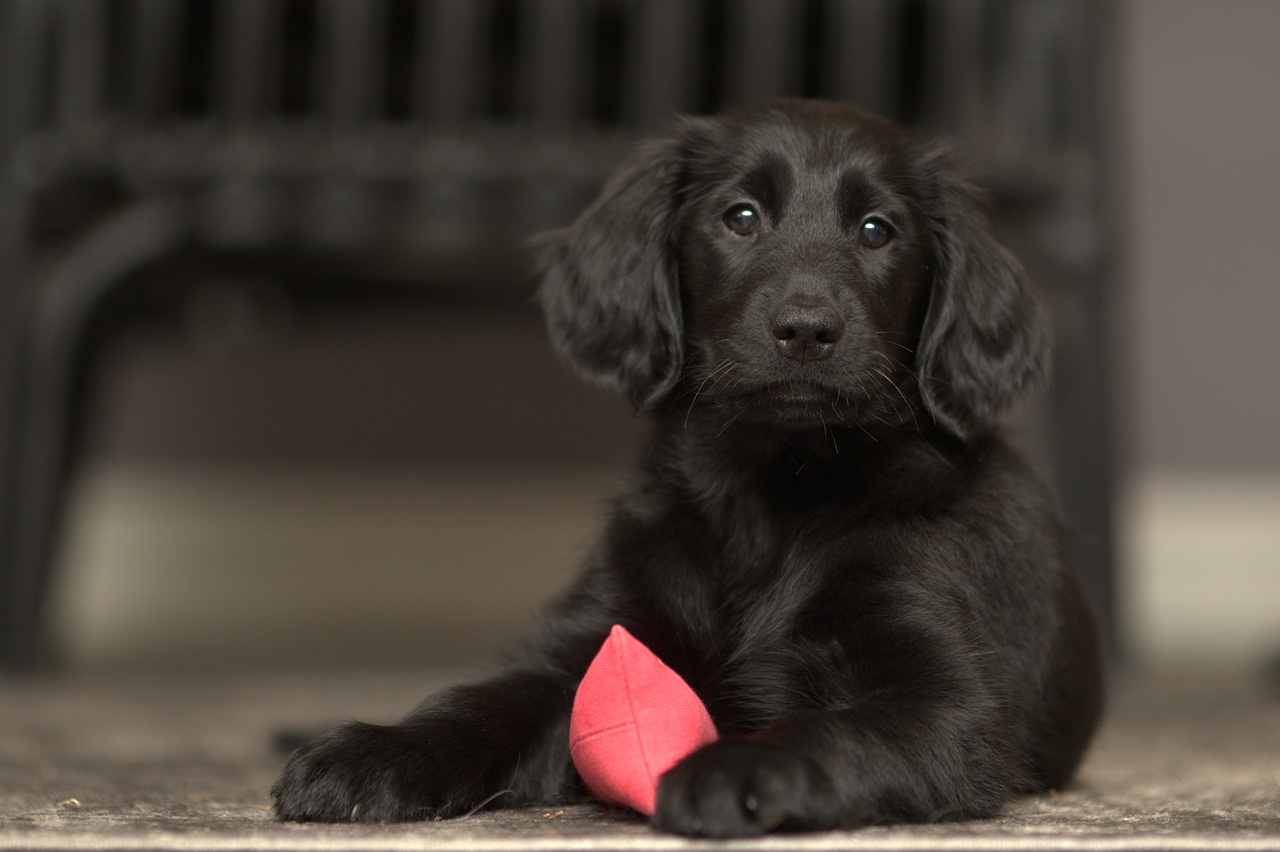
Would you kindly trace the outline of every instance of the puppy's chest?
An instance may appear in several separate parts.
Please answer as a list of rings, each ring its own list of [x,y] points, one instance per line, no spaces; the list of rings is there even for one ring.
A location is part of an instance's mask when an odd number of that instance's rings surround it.
[[[722,734],[747,734],[767,728],[784,715],[801,708],[825,705],[840,701],[850,688],[849,670],[838,643],[809,640],[792,634],[765,637],[753,637],[725,653],[691,685],[702,698]]]
[[[640,620],[651,625],[652,648],[686,679],[704,701],[723,732],[748,732],[762,729],[790,710],[829,702],[832,689],[838,696],[847,686],[849,666],[838,638],[844,618],[833,621],[824,615],[850,604],[847,570],[864,548],[865,517],[848,505],[828,506],[809,494],[781,505],[776,493],[760,499],[758,492],[738,495],[719,512],[704,503],[700,511],[664,515],[646,531],[664,543],[660,550],[624,562],[624,584],[630,587],[629,601]]]
[[[847,671],[841,647],[806,615],[831,592],[825,565],[815,559],[782,559],[767,576],[767,581],[706,587],[703,592],[709,596],[698,609],[708,614],[696,624],[685,624],[686,635],[694,636],[690,664],[684,674],[704,700],[721,730],[744,733],[762,729],[789,711],[823,701],[823,692],[842,688],[842,671]]]

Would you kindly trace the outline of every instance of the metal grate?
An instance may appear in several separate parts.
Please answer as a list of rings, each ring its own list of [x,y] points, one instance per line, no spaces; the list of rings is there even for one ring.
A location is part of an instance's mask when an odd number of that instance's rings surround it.
[[[265,240],[282,229],[270,219],[302,219],[298,237],[312,244],[359,245],[371,239],[410,255],[517,244],[526,232],[567,222],[591,195],[626,141],[674,112],[701,112],[788,94],[839,99],[967,141],[1003,200],[1041,204],[1091,201],[1095,103],[1073,94],[1091,66],[1088,3],[1080,0],[415,0],[4,0],[0,8],[0,123],[0,162],[17,192],[62,191],[105,173],[139,196],[172,186],[220,198],[201,215],[209,239]]]
[[[166,252],[195,251],[202,257],[255,252],[362,280],[394,278],[417,287],[448,278],[476,296],[525,298],[524,260],[508,260],[528,233],[568,222],[594,192],[627,142],[673,112],[701,112],[787,94],[836,98],[959,139],[987,174],[1005,213],[1006,233],[1052,293],[1060,319],[1058,385],[1051,405],[1063,427],[1050,439],[1069,511],[1085,535],[1084,562],[1098,601],[1110,606],[1110,457],[1107,427],[1107,266],[1110,248],[1099,75],[1106,26],[1097,0],[0,0],[0,653],[12,663],[34,660],[46,565],[75,441],[76,355],[96,302],[122,280]]]
[[[1038,131],[1028,143],[1063,137],[1064,92],[1081,60],[1072,44],[1088,36],[1088,4],[1042,0],[411,0],[5,0],[6,108],[17,129],[73,125],[109,117],[151,122],[205,119],[232,126],[275,119],[312,120],[331,125],[382,122],[443,126],[495,122],[647,126],[674,111],[700,111],[787,94],[843,99],[902,121],[960,130],[976,95],[1018,128]]]

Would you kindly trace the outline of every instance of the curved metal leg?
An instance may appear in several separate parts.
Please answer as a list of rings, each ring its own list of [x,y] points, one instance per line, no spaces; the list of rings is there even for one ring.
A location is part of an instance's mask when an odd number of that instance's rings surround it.
[[[125,209],[89,232],[44,282],[32,305],[20,352],[16,400],[17,433],[14,444],[8,549],[3,561],[3,596],[0,600],[0,661],[8,668],[31,667],[45,661],[47,649],[41,620],[75,445],[77,425],[71,421],[77,377],[77,358],[92,310],[113,287],[144,264],[173,251],[188,232],[185,209],[173,199],[155,199]]]

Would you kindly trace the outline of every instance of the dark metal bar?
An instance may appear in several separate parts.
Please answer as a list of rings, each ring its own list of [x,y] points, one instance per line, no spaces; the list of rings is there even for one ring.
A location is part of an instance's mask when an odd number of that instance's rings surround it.
[[[1001,112],[999,120],[1007,130],[1005,142],[1014,158],[1032,168],[1037,167],[1032,158],[1056,151],[1069,141],[1058,137],[1060,128],[1053,114],[1059,100],[1057,94],[1065,79],[1077,79],[1064,64],[1064,50],[1069,40],[1062,37],[1063,27],[1071,26],[1069,4],[1052,0],[1028,0],[1014,5],[1009,11],[1009,39],[999,47],[1003,54],[994,64],[1000,71],[999,79],[989,81],[989,88],[997,90],[995,100]]]
[[[1061,32],[1085,33],[1089,36],[1062,40],[1061,84],[1070,79],[1057,122],[1067,137],[1062,141],[1076,151],[1080,167],[1062,193],[1064,225],[1047,244],[1067,248],[1065,260],[1077,322],[1069,352],[1060,353],[1053,400],[1055,462],[1062,474],[1064,503],[1077,532],[1079,564],[1086,584],[1110,633],[1113,659],[1124,659],[1115,532],[1115,499],[1120,477],[1115,377],[1119,250],[1123,238],[1118,190],[1123,183],[1113,171],[1117,162],[1114,130],[1121,107],[1106,81],[1112,79],[1116,60],[1114,10],[1104,0],[1072,0]],[[1062,232],[1080,234],[1077,240],[1061,239]]]
[[[484,37],[491,19],[491,7],[487,0],[437,0],[420,6],[415,94],[416,114],[427,122],[444,125],[455,125],[485,113],[485,83],[489,76],[491,59]]]
[[[130,58],[129,97],[132,109],[142,118],[154,119],[164,113],[174,93],[178,41],[180,37],[185,4],[176,0],[137,0],[133,22],[134,44]]]
[[[802,5],[791,0],[738,0],[728,20],[727,45],[723,75],[724,83],[723,100],[728,105],[743,104],[781,96],[793,92],[796,80],[800,45]]]
[[[981,94],[982,42],[982,26],[986,0],[932,0],[926,5],[927,17],[924,49],[923,47],[925,92],[922,105],[921,123],[932,129],[945,130],[951,135],[966,139],[972,138],[970,131]]]
[[[216,80],[216,102],[234,124],[262,118],[278,101],[280,79],[272,64],[279,36],[281,7],[278,0],[225,0],[221,7],[222,18],[218,23],[226,37],[219,38]]]
[[[623,121],[641,127],[651,126],[675,112],[689,111],[696,107],[698,80],[697,52],[694,47],[703,13],[703,3],[698,0],[647,0],[632,5],[627,52],[624,69],[623,102],[620,112]]]
[[[899,102],[901,82],[898,71],[901,60],[901,2],[897,0],[859,0],[855,2],[840,2],[826,4],[828,18],[825,22],[825,82],[830,95],[876,113],[889,116],[895,115]]]
[[[17,595],[22,582],[14,558],[18,533],[18,515],[23,498],[18,482],[18,468],[21,457],[17,421],[23,408],[21,371],[23,338],[30,288],[24,277],[29,205],[13,155],[22,134],[37,123],[40,104],[48,97],[40,65],[53,7],[45,0],[15,0],[0,5],[0,665],[13,666],[33,664],[37,641],[30,631],[33,615],[25,611],[28,603]]]
[[[23,132],[37,123],[41,106],[49,98],[48,83],[44,78],[42,59],[45,54],[44,47],[50,28],[50,17],[55,8],[46,0],[12,0],[0,6],[0,60],[3,77],[0,81],[0,154],[6,156],[9,147]]]
[[[56,103],[55,114],[57,123],[63,127],[95,119],[100,111],[103,93],[106,28],[106,5],[99,2],[78,2],[68,0],[58,7],[58,67],[55,94]]]
[[[325,0],[320,8],[321,20],[319,36],[321,42],[319,72],[322,76],[318,86],[327,117],[339,124],[351,124],[376,114],[375,103],[383,70],[381,52],[374,49],[375,34],[385,30],[385,3],[380,0]]]
[[[542,0],[525,5],[522,26],[524,41],[520,62],[527,86],[521,99],[535,122],[543,124],[571,122],[583,114],[585,84],[591,71],[586,62],[587,50],[586,6],[579,0]]]

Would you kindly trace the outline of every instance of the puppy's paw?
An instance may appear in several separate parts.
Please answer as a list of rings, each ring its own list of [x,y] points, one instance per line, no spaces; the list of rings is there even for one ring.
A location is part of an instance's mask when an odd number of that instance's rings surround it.
[[[395,726],[350,724],[326,733],[292,753],[272,791],[275,815],[282,820],[337,822],[391,822],[424,819],[438,814],[447,801],[438,787],[441,775],[430,756]]]
[[[662,829],[690,836],[725,837],[757,836],[777,829],[815,828],[813,817],[828,808],[832,794],[823,772],[812,761],[780,747],[760,742],[720,741],[693,753],[660,778],[654,824]]]

